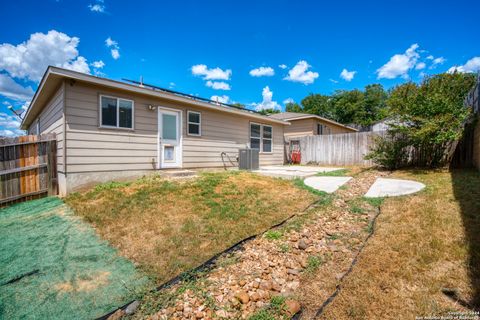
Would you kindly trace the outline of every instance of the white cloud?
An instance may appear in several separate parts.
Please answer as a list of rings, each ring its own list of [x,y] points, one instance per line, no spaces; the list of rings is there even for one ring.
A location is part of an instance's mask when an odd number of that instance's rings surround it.
[[[434,56],[433,55],[429,55],[429,57],[428,55],[426,59],[431,60],[435,59],[434,58]]]
[[[280,63],[279,68],[284,69],[288,68],[287,67],[287,65],[283,64],[281,64]]]
[[[206,82],[206,86],[216,90],[229,90],[231,89],[229,84],[225,82],[221,81],[210,81],[210,80]]]
[[[90,4],[88,7],[92,12],[103,13],[105,12],[105,5],[97,3],[95,4]]]
[[[315,80],[319,75],[317,72],[307,71],[311,66],[305,61],[301,60],[291,69],[289,70],[288,75],[283,79],[294,82],[299,82],[305,84],[305,85],[313,83]]]
[[[288,98],[284,100],[283,101],[284,106],[285,105],[289,103],[294,103],[294,100],[292,98]]]
[[[118,42],[111,39],[111,37],[108,37],[105,41],[106,46],[109,48],[110,48],[112,58],[116,60],[121,57],[119,51],[120,47],[118,46]]]
[[[426,64],[424,62],[420,62],[416,64],[415,69],[417,70],[421,70],[425,68],[426,66]]]
[[[445,63],[446,59],[443,57],[440,57],[432,59],[432,65],[428,68],[430,69],[434,69],[439,65],[441,65]]]
[[[97,61],[95,61],[90,64],[93,67],[99,69],[103,68],[105,65],[105,63],[101,60]]]
[[[66,68],[85,73],[91,72],[85,58],[79,55],[77,47],[79,45],[80,39],[76,37],[71,37],[55,30],[50,30],[47,34],[41,33],[37,33],[31,34],[28,40],[17,45],[5,43],[0,45],[0,69],[5,71],[15,78],[26,79],[34,81],[39,81],[49,65]]]
[[[452,73],[456,71],[458,72],[465,73],[471,73],[480,71],[480,55],[479,57],[475,57],[467,61],[464,65],[451,67],[447,72]]]
[[[261,67],[254,69],[250,70],[249,74],[254,77],[271,76],[273,76],[275,73],[273,68],[269,67]]]
[[[280,110],[281,108],[279,104],[275,101],[272,100],[273,96],[273,92],[271,91],[270,90],[268,86],[265,86],[262,91],[262,95],[263,99],[261,103],[252,103],[252,106],[256,108],[254,109],[258,111],[269,109],[275,109]]]
[[[335,84],[339,83],[340,82],[334,79],[329,79],[329,81]]]
[[[24,87],[16,82],[6,74],[0,74],[0,94],[10,99],[20,101],[24,101],[29,99],[33,96],[34,92],[31,87]]]
[[[24,131],[19,129],[20,124],[20,120],[18,117],[4,113],[0,113],[0,136],[7,136],[9,137],[13,136],[24,135],[25,133]]]
[[[392,79],[396,78],[400,76],[404,78],[408,78],[408,73],[416,64],[419,57],[419,53],[417,52],[418,44],[413,44],[402,54],[396,54],[390,58],[388,62],[377,70],[377,78],[380,79],[384,78],[388,79]]]
[[[348,70],[344,68],[341,73],[340,76],[342,78],[346,81],[349,82],[352,80],[357,72],[358,71],[348,71]]]
[[[204,81],[205,80],[230,80],[230,78],[232,73],[231,69],[223,70],[217,67],[212,69],[209,69],[206,65],[202,64],[198,64],[200,65],[195,65],[191,67],[192,74],[196,76],[203,76]]]
[[[212,95],[214,96],[211,96],[210,100],[216,101],[217,102],[226,104],[230,103],[230,99],[229,96],[225,95],[220,96],[216,95]]]

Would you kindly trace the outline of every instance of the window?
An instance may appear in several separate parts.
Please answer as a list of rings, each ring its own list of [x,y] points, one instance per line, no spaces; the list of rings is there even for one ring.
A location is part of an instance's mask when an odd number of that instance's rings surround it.
[[[35,134],[38,135],[40,135],[40,122],[39,118],[36,122]]]
[[[187,113],[187,134],[189,135],[200,136],[201,134],[201,115],[199,112],[189,111]]]
[[[317,124],[317,135],[323,135],[323,125],[321,124]]]
[[[101,126],[106,127],[124,128],[129,129],[133,129],[133,114],[134,104],[132,100],[128,100],[124,99],[106,96],[100,96],[101,110],[100,114],[101,120]]]
[[[272,152],[272,127],[267,125],[262,125],[254,123],[250,123],[250,147],[253,149],[257,149],[263,152],[267,153]]]
[[[262,128],[263,128],[263,132],[262,147],[263,152],[272,152],[272,127],[270,126],[263,125]]]

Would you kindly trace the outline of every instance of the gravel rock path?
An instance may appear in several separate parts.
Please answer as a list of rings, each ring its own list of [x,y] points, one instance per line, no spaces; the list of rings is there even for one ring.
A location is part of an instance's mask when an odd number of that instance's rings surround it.
[[[372,170],[367,170],[359,173],[332,196],[326,196],[325,201],[330,199],[329,204],[321,203],[295,217],[282,227],[270,231],[244,244],[242,250],[221,257],[211,270],[194,281],[179,283],[164,291],[170,297],[168,305],[148,318],[153,319],[195,319],[234,318],[247,319],[260,310],[268,306],[272,297],[280,295],[286,298],[285,306],[287,315],[292,315],[302,308],[302,317],[309,320],[314,312],[333,291],[336,285],[348,268],[358,250],[367,237],[369,225],[377,210],[371,203],[362,197],[376,179],[388,173]]]

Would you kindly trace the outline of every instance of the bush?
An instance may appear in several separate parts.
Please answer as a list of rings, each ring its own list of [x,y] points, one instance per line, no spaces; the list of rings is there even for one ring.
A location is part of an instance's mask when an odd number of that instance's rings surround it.
[[[471,74],[455,73],[450,74],[446,73],[427,77],[418,85],[412,82],[406,83],[398,86],[393,89],[387,101],[392,124],[386,136],[378,138],[375,145],[366,158],[371,159],[378,165],[391,169],[395,169],[411,165],[429,167],[437,167],[445,165],[451,160],[452,148],[461,137],[466,123],[472,112],[463,104],[466,95],[475,84],[475,76]]]

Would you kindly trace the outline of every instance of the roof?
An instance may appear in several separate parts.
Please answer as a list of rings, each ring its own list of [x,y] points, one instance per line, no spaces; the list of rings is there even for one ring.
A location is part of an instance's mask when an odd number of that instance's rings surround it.
[[[138,94],[141,94],[172,101],[187,104],[198,107],[232,114],[240,116],[244,116],[261,121],[286,125],[291,124],[281,119],[272,118],[247,109],[239,109],[229,105],[208,100],[208,99],[199,98],[178,92],[174,92],[151,86],[141,86],[82,73],[57,67],[49,66],[43,76],[32,100],[21,123],[21,128],[25,130],[36,118],[45,106],[48,101],[64,80],[72,80],[126,91]]]
[[[358,131],[357,129],[350,127],[330,119],[326,118],[313,114],[302,113],[292,112],[281,112],[283,113],[271,114],[270,117],[272,118],[285,121],[290,121],[288,122],[299,120],[313,118],[324,121],[328,123],[348,129],[354,131]]]

